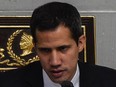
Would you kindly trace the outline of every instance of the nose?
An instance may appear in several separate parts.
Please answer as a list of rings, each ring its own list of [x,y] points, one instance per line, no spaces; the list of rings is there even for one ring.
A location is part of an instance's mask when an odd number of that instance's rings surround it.
[[[54,50],[51,54],[50,59],[50,64],[52,67],[56,67],[60,66],[62,61],[61,60],[59,52],[55,51]]]

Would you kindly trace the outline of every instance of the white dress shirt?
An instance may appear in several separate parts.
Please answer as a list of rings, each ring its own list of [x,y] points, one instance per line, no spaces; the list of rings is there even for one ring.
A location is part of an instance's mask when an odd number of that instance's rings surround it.
[[[51,80],[48,76],[44,70],[43,71],[43,77],[44,83],[44,87],[61,87],[61,85],[57,83],[55,83],[52,81]],[[74,87],[79,87],[79,77],[80,73],[79,68],[77,63],[77,69],[75,74],[71,81],[73,83]]]

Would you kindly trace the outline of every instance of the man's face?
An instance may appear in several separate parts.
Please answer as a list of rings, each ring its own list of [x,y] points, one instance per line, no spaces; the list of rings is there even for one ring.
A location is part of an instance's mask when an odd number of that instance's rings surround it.
[[[85,40],[84,36],[82,36],[80,37],[78,43],[78,47],[77,44],[71,36],[71,34],[68,28],[63,26],[59,26],[55,31],[46,31],[44,32],[36,31],[36,38],[38,42],[36,43],[36,47],[39,58],[43,68],[48,75],[49,77],[53,82],[60,83],[63,81],[68,80],[70,81],[74,75],[77,67],[78,57],[79,51],[80,53],[83,49],[84,45],[84,38]]]

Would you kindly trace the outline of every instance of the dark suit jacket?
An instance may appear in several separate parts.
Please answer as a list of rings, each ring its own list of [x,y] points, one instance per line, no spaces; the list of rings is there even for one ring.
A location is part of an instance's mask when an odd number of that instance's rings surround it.
[[[9,71],[4,73],[0,73],[0,87],[44,87],[43,85],[43,81],[42,68],[40,64],[40,62],[35,62],[33,63],[28,65],[22,68],[14,70]],[[79,62],[80,76],[80,87],[116,87],[116,70],[111,69],[109,68],[93,65],[86,64],[82,63]]]

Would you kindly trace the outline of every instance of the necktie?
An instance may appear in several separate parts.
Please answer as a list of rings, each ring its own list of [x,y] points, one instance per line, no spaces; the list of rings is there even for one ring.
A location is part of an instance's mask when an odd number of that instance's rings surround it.
[[[74,87],[72,82],[69,81],[65,81],[61,83],[61,87]]]

